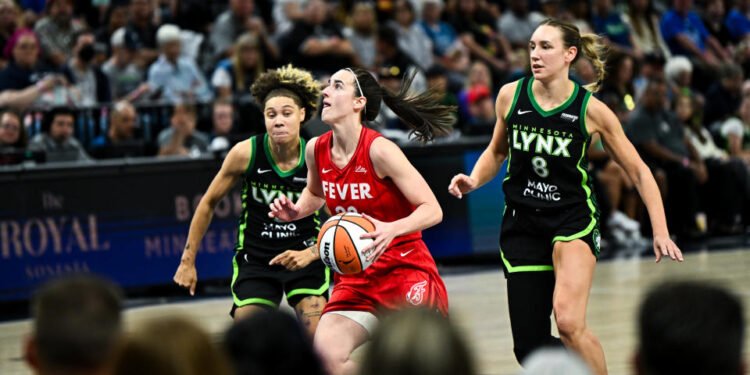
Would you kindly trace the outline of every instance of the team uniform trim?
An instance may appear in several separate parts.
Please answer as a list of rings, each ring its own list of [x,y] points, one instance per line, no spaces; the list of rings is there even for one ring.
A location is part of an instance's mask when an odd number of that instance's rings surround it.
[[[325,266],[325,282],[320,288],[316,289],[311,289],[305,288],[295,289],[289,292],[286,296],[287,300],[288,299],[296,295],[302,294],[311,295],[321,296],[329,290],[330,284],[330,269]]]
[[[301,168],[305,165],[305,151],[304,153],[306,143],[304,139],[300,137],[300,156],[297,165],[288,171],[284,171],[279,168],[277,163],[274,159],[269,147],[268,132],[264,136],[263,142],[265,154],[271,166],[278,175],[283,178],[290,176],[297,172]]]
[[[247,182],[243,178],[242,205],[242,213],[240,219],[240,223],[238,233],[238,239],[237,246],[236,250],[242,250],[244,247],[244,241],[245,231],[247,224],[247,216],[248,212],[247,207],[247,202],[248,186]],[[248,164],[245,170],[245,174],[252,170],[254,165],[255,157],[254,143],[255,145],[255,135],[249,139],[250,141],[250,155],[249,159]]]
[[[574,90],[566,101],[558,106],[548,111],[541,108],[541,107],[537,102],[534,96],[532,87],[534,79],[532,75],[529,81],[527,88],[528,94],[532,105],[537,111],[540,115],[544,117],[548,117],[556,114],[562,111],[568,107],[574,101],[578,94],[579,90],[579,85],[574,82]]]

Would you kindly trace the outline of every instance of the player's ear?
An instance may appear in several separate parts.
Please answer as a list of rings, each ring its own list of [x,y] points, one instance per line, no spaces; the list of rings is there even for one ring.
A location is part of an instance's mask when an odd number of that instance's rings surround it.
[[[572,46],[567,49],[567,51],[565,57],[565,61],[569,63],[573,63],[572,62],[575,58],[576,57],[578,52],[579,52],[577,47],[573,46]]]
[[[305,118],[306,113],[306,109],[303,107],[301,107],[299,113],[300,113],[299,116],[300,122],[303,122]]]

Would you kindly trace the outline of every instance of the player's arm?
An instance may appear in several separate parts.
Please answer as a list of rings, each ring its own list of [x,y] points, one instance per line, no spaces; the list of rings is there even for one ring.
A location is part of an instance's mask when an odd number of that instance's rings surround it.
[[[330,214],[327,209],[320,179],[317,170],[314,152],[317,138],[313,138],[306,144],[305,155],[306,164],[308,169],[307,178],[307,184],[296,204],[291,202],[287,197],[276,198],[270,206],[269,217],[277,217],[286,221],[296,220],[311,214],[322,207]],[[320,258],[318,251],[317,245],[313,245],[303,250],[287,250],[273,258],[268,265],[279,265],[283,266],[289,270],[294,271],[305,267],[315,260]]]
[[[190,294],[194,294],[197,281],[197,272],[195,266],[195,261],[198,247],[212,219],[216,206],[233,187],[245,171],[252,151],[252,141],[244,141],[234,146],[230,151],[224,161],[220,170],[211,183],[199,203],[191,222],[187,240],[179,266],[173,279],[179,285],[190,289]]]
[[[507,132],[505,119],[512,104],[518,81],[504,85],[500,90],[495,105],[496,116],[497,118],[492,138],[488,146],[483,152],[474,166],[470,176],[460,173],[453,177],[449,185],[448,189],[450,193],[460,199],[464,195],[484,185],[496,176],[508,154]]]
[[[614,160],[627,172],[640,194],[647,208],[651,221],[654,238],[654,250],[656,254],[656,262],[660,261],[662,255],[668,256],[674,260],[684,260],[680,250],[669,237],[663,204],[658,187],[650,170],[640,157],[635,148],[626,136],[619,121],[613,112],[599,100],[592,96],[589,102],[585,120],[589,133],[598,132],[601,136],[605,149]]]
[[[374,140],[370,148],[370,157],[376,173],[380,178],[390,178],[409,202],[416,207],[414,211],[406,217],[389,223],[379,221],[364,213],[362,214],[375,225],[375,231],[362,236],[362,238],[371,238],[375,240],[363,250],[368,256],[368,260],[376,258],[381,254],[395,237],[411,233],[428,228],[442,221],[442,210],[434,194],[422,176],[409,161],[399,147],[391,141],[383,137],[379,137]]]

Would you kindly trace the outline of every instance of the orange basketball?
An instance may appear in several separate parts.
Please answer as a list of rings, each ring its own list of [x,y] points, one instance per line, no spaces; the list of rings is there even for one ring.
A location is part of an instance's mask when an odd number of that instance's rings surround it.
[[[360,239],[361,235],[375,230],[374,225],[360,214],[352,213],[346,213],[333,216],[324,223],[318,235],[318,248],[321,258],[325,265],[336,272],[343,274],[353,274],[358,273],[367,268],[371,264],[362,253],[363,249],[372,242],[372,239]]]

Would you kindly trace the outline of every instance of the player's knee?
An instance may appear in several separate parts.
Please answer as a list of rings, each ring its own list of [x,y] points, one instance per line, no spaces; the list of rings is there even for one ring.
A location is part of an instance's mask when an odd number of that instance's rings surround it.
[[[328,338],[324,331],[322,334],[317,334],[314,339],[314,348],[320,357],[328,374],[339,374],[348,359],[349,353],[341,349],[329,336]]]
[[[555,318],[558,330],[561,336],[561,337],[569,339],[575,337],[585,330],[585,323],[583,319],[574,315],[569,312],[562,309],[559,311],[555,307]]]

